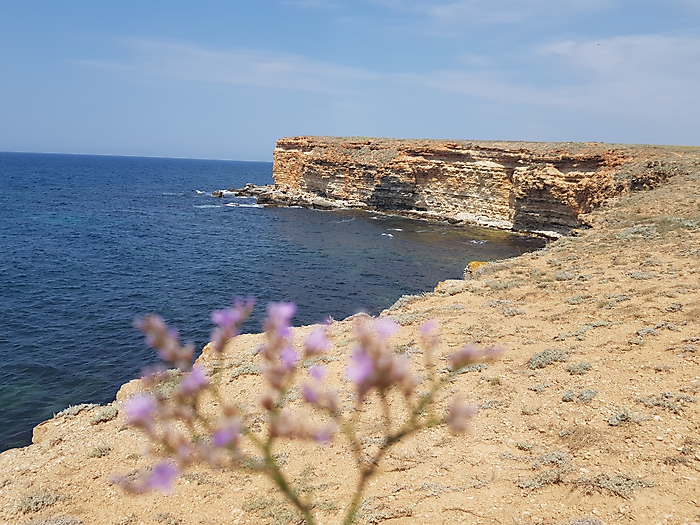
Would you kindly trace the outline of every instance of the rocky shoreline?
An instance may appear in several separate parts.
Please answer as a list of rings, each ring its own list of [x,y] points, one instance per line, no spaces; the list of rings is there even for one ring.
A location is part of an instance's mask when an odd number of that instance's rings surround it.
[[[555,238],[568,235],[588,226],[584,216],[607,200],[637,190],[654,188],[675,175],[688,172],[683,163],[683,149],[663,146],[637,146],[594,143],[550,143],[412,140],[329,137],[296,137],[280,139],[274,152],[273,185],[261,186],[247,185],[243,188],[229,190],[232,195],[254,197],[261,206],[296,206],[326,210],[354,208],[457,224],[472,224]],[[212,195],[223,198],[225,191],[219,190]]]

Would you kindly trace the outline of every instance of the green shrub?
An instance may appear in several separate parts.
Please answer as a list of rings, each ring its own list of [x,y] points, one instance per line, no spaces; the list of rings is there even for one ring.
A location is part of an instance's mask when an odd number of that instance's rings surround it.
[[[612,476],[605,474],[601,474],[593,478],[582,478],[576,481],[575,485],[589,495],[596,492],[602,493],[606,493],[628,499],[632,497],[634,490],[641,488],[656,486],[654,482],[634,478],[627,475],[616,475]]]
[[[231,379],[235,379],[241,376],[248,375],[259,375],[262,373],[262,369],[260,366],[253,364],[243,364],[234,370],[231,375]]]
[[[543,368],[555,362],[563,362],[568,360],[568,356],[565,350],[559,349],[548,349],[535,354],[529,359],[529,367],[532,369],[536,369]]]
[[[107,455],[108,455],[111,450],[111,447],[107,446],[98,446],[89,453],[88,456],[90,458],[96,458],[103,457]]]
[[[611,416],[608,420],[609,426],[617,426],[622,423],[629,422],[636,423],[640,423],[641,419],[630,411],[627,407],[622,407],[621,410]]]
[[[578,397],[578,401],[583,402],[581,403],[586,403],[590,401],[597,395],[597,391],[592,389],[583,389],[579,391]]]
[[[106,407],[91,419],[91,424],[94,425],[110,421],[116,418],[119,412],[117,408],[111,405]]]
[[[578,363],[573,363],[567,366],[566,369],[570,374],[575,375],[583,375],[591,369],[591,364],[587,362],[582,362]]]
[[[22,497],[15,507],[24,514],[36,512],[49,507],[58,501],[68,499],[65,495],[41,489],[32,492]]]
[[[515,483],[519,488],[529,490],[535,490],[548,485],[563,483],[564,470],[558,468],[556,469],[552,469],[541,472],[532,477],[516,479]]]

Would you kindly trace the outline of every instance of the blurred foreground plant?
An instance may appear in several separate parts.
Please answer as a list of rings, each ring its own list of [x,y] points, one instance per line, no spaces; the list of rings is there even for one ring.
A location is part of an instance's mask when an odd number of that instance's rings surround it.
[[[314,524],[313,503],[294,487],[276,459],[274,449],[280,438],[310,440],[323,444],[342,436],[349,443],[358,471],[357,485],[348,506],[343,523],[355,523],[367,482],[377,471],[379,463],[391,447],[405,438],[426,428],[444,424],[455,434],[464,432],[476,409],[455,396],[446,414],[438,410],[436,398],[441,388],[466,366],[496,358],[501,350],[495,347],[481,348],[471,344],[448,357],[450,366],[446,374],[435,369],[434,356],[438,343],[437,323],[428,320],[420,329],[425,361],[425,377],[411,373],[409,355],[398,353],[387,341],[400,327],[388,318],[358,319],[354,327],[356,340],[351,347],[345,378],[353,384],[356,405],[348,417],[339,407],[338,390],[323,386],[328,369],[317,365],[308,367],[308,376],[299,381],[299,376],[308,360],[322,356],[330,346],[325,327],[315,328],[300,346],[295,346],[290,325],[297,306],[291,303],[269,303],[264,326],[266,342],[258,351],[264,361],[263,374],[267,387],[259,400],[259,408],[264,411],[268,430],[258,436],[243,423],[246,412],[243,407],[229,402],[222,396],[217,379],[208,375],[202,365],[192,363],[193,347],[180,345],[178,332],[170,329],[160,317],[148,316],[134,323],[145,334],[147,342],[163,360],[176,366],[179,371],[158,369],[143,376],[149,393],[135,395],[126,404],[127,423],[144,431],[164,458],[136,480],[119,477],[113,480],[128,491],[136,493],[156,489],[169,491],[180,472],[196,462],[218,467],[241,468],[254,462],[256,458],[243,450],[254,449],[263,455],[258,468],[273,481],[289,502],[302,514],[307,525]],[[212,333],[212,350],[221,356],[227,342],[238,335],[240,327],[252,312],[254,301],[237,299],[232,308],[213,312],[212,321],[218,326]],[[370,458],[364,458],[358,425],[366,400],[373,393],[378,396],[383,414],[382,435],[377,452]],[[325,423],[310,422],[301,411],[285,407],[284,399],[295,386],[299,387],[304,403],[321,415]],[[405,410],[392,411],[389,395],[396,395],[403,400]],[[213,416],[203,409],[207,395],[219,412]]]

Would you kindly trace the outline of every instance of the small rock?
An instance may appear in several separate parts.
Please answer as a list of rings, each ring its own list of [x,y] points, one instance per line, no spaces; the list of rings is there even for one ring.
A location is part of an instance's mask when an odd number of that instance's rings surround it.
[[[334,203],[331,201],[322,197],[317,197],[312,200],[311,203],[314,208],[326,209],[330,209],[335,207]]]

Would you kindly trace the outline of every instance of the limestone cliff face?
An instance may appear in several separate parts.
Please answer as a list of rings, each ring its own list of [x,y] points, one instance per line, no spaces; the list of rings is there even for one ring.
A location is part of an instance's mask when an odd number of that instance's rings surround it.
[[[583,225],[581,215],[590,211],[608,198],[639,187],[652,187],[674,173],[673,150],[661,147],[640,147],[594,143],[547,143],[417,140],[316,137],[301,137],[279,139],[274,154],[274,188],[257,195],[261,204],[293,204],[323,208],[342,207],[364,208],[448,221],[478,224],[519,231],[539,232],[559,236]]]

